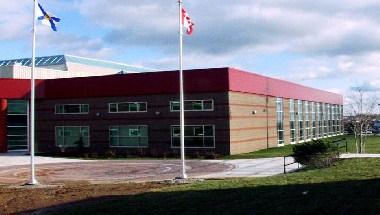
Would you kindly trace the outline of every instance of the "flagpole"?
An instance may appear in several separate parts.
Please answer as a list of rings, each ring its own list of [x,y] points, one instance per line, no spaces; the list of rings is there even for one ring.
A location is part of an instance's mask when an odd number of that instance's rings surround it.
[[[32,60],[31,81],[31,92],[30,105],[31,103],[30,113],[31,117],[30,118],[30,172],[31,170],[30,177],[30,181],[27,183],[30,185],[37,185],[38,183],[35,176],[35,165],[34,158],[35,148],[34,150],[35,144],[35,76],[35,60],[36,38],[36,12],[38,4],[37,0],[34,1],[33,22],[33,31],[32,52]]]
[[[179,66],[180,86],[180,140],[181,160],[181,177],[179,178],[186,179],[187,179],[186,171],[185,166],[185,155],[184,136],[184,131],[185,127],[184,118],[184,102],[183,71],[183,62],[182,58],[183,52],[183,24],[182,18],[183,20],[182,11],[182,0],[178,0],[179,6]]]

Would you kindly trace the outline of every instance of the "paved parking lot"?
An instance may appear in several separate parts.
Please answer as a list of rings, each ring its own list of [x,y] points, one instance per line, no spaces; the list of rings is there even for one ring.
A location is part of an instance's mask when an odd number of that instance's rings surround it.
[[[139,181],[150,181],[170,179],[180,175],[181,164],[179,160],[91,160],[71,159],[42,157],[36,156],[36,167],[38,180],[43,183],[57,183],[68,180],[75,181],[106,182]],[[189,177],[198,178],[214,178],[237,177],[260,177],[274,175],[283,173],[283,158],[277,158],[252,159],[232,160],[187,160],[186,167]],[[29,177],[29,166],[30,158],[29,156],[13,154],[7,155],[0,155],[0,184],[16,184],[25,183]],[[298,166],[294,165],[286,169],[290,171]]]

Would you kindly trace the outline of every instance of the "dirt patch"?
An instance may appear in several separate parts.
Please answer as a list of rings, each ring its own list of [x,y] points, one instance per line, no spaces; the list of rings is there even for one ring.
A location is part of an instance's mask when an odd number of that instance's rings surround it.
[[[86,182],[65,182],[65,183],[33,187],[27,186],[0,186],[0,214],[3,215],[9,214],[30,213],[35,210],[46,208],[83,200],[90,199],[95,197],[108,196],[132,195],[151,191],[168,185],[153,183],[129,183],[107,184],[93,184]]]

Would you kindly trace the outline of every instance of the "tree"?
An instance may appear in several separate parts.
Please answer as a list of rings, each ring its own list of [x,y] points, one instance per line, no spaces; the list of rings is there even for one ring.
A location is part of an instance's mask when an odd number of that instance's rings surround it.
[[[346,112],[349,118],[355,138],[356,150],[357,153],[365,153],[365,144],[367,139],[368,133],[373,121],[376,117],[375,113],[377,105],[377,99],[375,93],[369,90],[364,87],[354,87],[356,88],[351,88],[352,92],[348,98],[348,102]]]

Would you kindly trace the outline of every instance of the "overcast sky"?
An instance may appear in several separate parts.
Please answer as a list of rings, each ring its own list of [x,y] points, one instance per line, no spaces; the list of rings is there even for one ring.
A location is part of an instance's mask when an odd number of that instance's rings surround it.
[[[280,78],[326,90],[345,94],[352,87],[362,86],[376,92],[380,83],[380,0],[276,0],[184,0],[185,7],[195,23],[195,28],[192,36],[184,38],[184,68],[222,67],[229,66],[274,77]],[[69,54],[123,62],[162,70],[177,69],[178,55],[178,7],[177,0],[64,0],[39,0],[46,10],[63,19],[56,33],[43,26],[38,29],[37,55]],[[7,1],[7,4],[0,4],[0,40],[0,59],[31,57],[31,38],[33,1],[29,0],[20,1]]]

